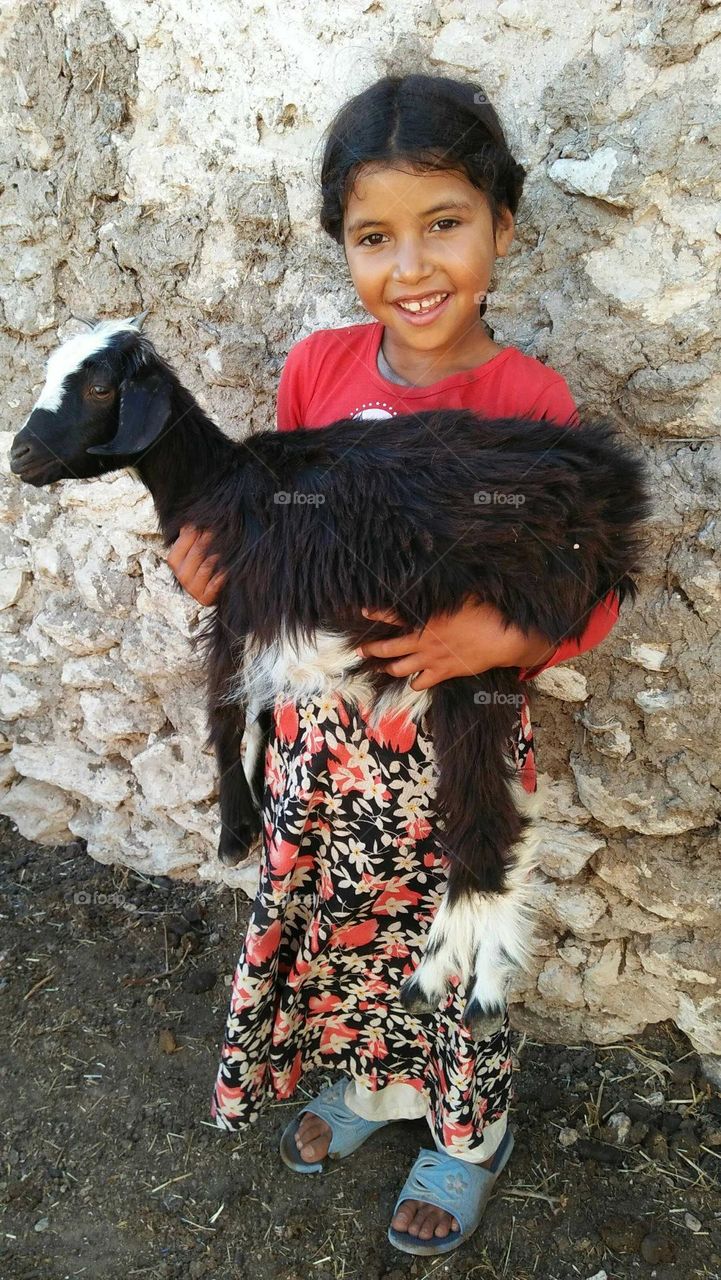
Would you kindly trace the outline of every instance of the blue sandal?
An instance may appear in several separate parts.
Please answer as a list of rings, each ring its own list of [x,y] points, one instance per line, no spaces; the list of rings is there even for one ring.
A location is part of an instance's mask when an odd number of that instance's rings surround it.
[[[505,1166],[513,1149],[514,1139],[512,1133],[507,1129],[489,1167],[464,1161],[437,1150],[422,1149],[401,1191],[392,1214],[393,1219],[404,1199],[416,1199],[435,1206],[452,1215],[459,1223],[460,1231],[451,1229],[448,1236],[425,1239],[388,1227],[388,1239],[397,1249],[410,1254],[427,1256],[446,1253],[456,1249],[470,1237],[479,1225],[497,1178]]]
[[[371,1134],[393,1122],[389,1120],[369,1121],[351,1111],[343,1101],[348,1080],[343,1078],[321,1092],[318,1097],[304,1107],[288,1125],[282,1135],[279,1149],[282,1160],[291,1170],[302,1173],[324,1172],[326,1161],[312,1163],[302,1160],[294,1138],[302,1115],[308,1112],[318,1115],[331,1127],[332,1137],[326,1159],[340,1159],[354,1152]]]

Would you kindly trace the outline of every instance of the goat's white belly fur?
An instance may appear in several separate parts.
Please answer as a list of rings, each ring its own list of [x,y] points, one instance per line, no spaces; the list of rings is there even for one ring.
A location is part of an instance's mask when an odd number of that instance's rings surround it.
[[[409,685],[412,677],[396,679],[372,704],[376,694],[368,673],[358,670],[363,661],[343,635],[317,631],[309,643],[299,642],[296,647],[286,635],[262,649],[255,641],[247,644],[242,667],[224,701],[244,701],[250,710],[271,707],[280,693],[296,700],[311,696],[339,694],[346,702],[369,708],[368,721],[373,728],[381,717],[404,713],[416,723],[432,703],[431,690],[416,691]]]

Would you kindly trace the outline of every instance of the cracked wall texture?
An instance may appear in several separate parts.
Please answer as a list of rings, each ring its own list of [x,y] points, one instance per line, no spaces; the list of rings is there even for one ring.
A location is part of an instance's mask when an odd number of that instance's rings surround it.
[[[547,1039],[611,1041],[660,1019],[673,1019],[703,1054],[721,1053],[721,881],[718,843],[720,634],[719,264],[721,256],[721,5],[715,0],[613,2],[420,0],[294,4],[119,0],[23,4],[9,2],[0,17],[4,121],[1,181],[0,337],[5,406],[0,499],[0,807],[28,837],[55,843],[82,836],[92,857],[144,871],[254,887],[255,873],[223,869],[214,856],[217,822],[213,759],[204,749],[204,690],[188,640],[202,611],[173,585],[149,497],[129,473],[32,492],[8,475],[7,450],[40,389],[46,355],[87,316],[124,317],[150,307],[147,331],[205,407],[233,436],[272,426],[278,377],[290,345],[316,328],[363,321],[340,249],[324,237],[316,222],[321,133],[342,99],[384,73],[422,70],[476,77],[495,102],[528,175],[511,256],[499,263],[487,317],[499,343],[512,343],[563,372],[581,409],[611,414],[647,459],[657,500],[642,596],[599,650],[539,677],[533,714],[546,808],[543,833],[544,917],[536,971],[515,988],[514,1022]]]

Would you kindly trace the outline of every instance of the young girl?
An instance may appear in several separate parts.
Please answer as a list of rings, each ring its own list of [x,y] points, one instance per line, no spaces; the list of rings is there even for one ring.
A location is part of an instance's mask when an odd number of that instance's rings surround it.
[[[423,1149],[398,1197],[389,1229],[390,1242],[405,1252],[431,1254],[455,1248],[473,1232],[514,1143],[507,1121],[512,1070],[508,1018],[498,1033],[476,1041],[461,1021],[466,994],[460,981],[433,1015],[409,1016],[398,1001],[399,988],[421,958],[422,944],[444,889],[447,865],[434,838],[435,755],[426,717],[417,726],[388,721],[371,731],[364,709],[321,695],[276,701],[263,804],[264,843],[258,891],[235,974],[211,1113],[220,1127],[236,1131],[255,1121],[265,1100],[291,1098],[305,1072],[314,1067],[341,1069],[346,1075],[303,1109],[283,1133],[280,1152],[288,1166],[303,1173],[322,1171],[327,1156],[348,1156],[373,1132],[393,1120],[426,1117],[437,1149]],[[438,76],[385,77],[345,104],[330,127],[323,160],[321,226],[343,248],[358,298],[375,321],[316,332],[292,347],[280,378],[276,429],[319,428],[345,417],[372,418],[454,406],[493,417],[524,416],[577,426],[579,417],[564,378],[514,346],[496,344],[482,319],[495,260],[508,254],[525,172],[510,154],[499,119],[479,87]],[[500,666],[519,667],[525,680],[598,644],[616,622],[619,601],[613,592],[595,607],[582,638],[550,650],[542,634],[505,630],[496,609],[470,601],[453,616],[434,616],[425,627],[362,648],[418,691],[447,679]],[[205,554],[206,536],[187,526],[167,557],[182,584],[203,604],[212,604],[224,581]],[[536,790],[532,729],[525,700],[518,719],[515,755],[525,789]],[[375,611],[366,616],[400,622],[395,613]]]

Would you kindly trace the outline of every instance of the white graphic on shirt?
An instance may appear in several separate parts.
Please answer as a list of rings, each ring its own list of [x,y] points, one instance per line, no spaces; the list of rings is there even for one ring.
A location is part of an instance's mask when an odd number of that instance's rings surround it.
[[[383,406],[381,402],[376,401],[365,405],[360,409],[349,415],[354,419],[363,420],[374,419],[386,419],[397,415],[395,410]]]

